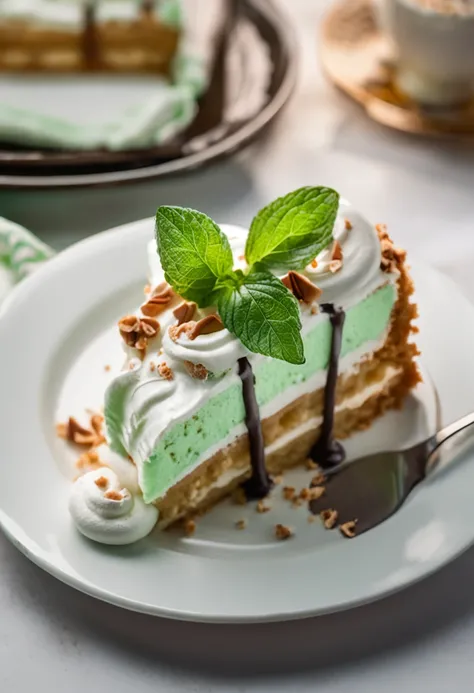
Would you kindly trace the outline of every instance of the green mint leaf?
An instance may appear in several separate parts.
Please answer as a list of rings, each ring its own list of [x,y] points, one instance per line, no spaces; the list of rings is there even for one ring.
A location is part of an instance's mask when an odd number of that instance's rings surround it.
[[[296,364],[304,364],[304,349],[300,331],[301,326],[299,305],[296,300],[279,279],[267,271],[258,271],[241,277],[239,285],[233,288],[223,289],[218,299],[218,310],[226,328],[238,337],[245,347],[254,352]]]
[[[339,194],[330,188],[320,187],[304,187],[276,200],[260,211],[252,222],[245,249],[246,259],[249,265],[260,263],[269,268],[301,269],[314,259],[317,254],[330,244],[339,204]]]
[[[214,221],[202,213],[191,209],[167,206],[162,206],[157,209],[156,220],[156,235],[158,251],[166,280],[178,294],[189,300],[193,300],[203,307],[212,303],[215,298],[212,294],[218,280],[232,274],[233,260],[232,252],[227,238]]]

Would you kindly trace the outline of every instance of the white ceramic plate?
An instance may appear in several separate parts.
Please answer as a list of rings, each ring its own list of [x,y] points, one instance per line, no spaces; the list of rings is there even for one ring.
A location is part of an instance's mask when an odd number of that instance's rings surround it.
[[[200,521],[195,536],[186,539],[179,533],[154,533],[142,542],[128,548],[109,548],[91,543],[76,532],[66,510],[73,460],[53,431],[56,419],[97,405],[108,376],[103,366],[119,367],[120,341],[113,338],[116,319],[137,305],[142,294],[146,270],[145,246],[154,226],[150,219],[98,235],[67,250],[17,288],[0,309],[0,463],[0,523],[8,538],[34,562],[68,584],[91,595],[126,608],[172,618],[220,622],[244,622],[298,618],[347,608],[391,593],[423,577],[454,558],[474,541],[474,466],[466,457],[446,473],[419,488],[395,517],[351,542],[323,529],[318,522],[307,523],[307,508],[294,509],[275,496],[271,513],[257,514],[253,506],[222,504]],[[419,343],[423,351],[423,363],[432,376],[440,393],[445,423],[473,409],[474,398],[474,309],[449,279],[427,268],[417,265],[414,272],[421,315]],[[387,415],[369,431],[352,439],[347,448],[351,455],[398,444],[405,445],[432,431],[434,424],[434,396],[426,384],[408,401],[404,411]],[[295,536],[285,543],[274,540],[273,527],[278,521],[295,527]],[[289,484],[307,484],[309,472],[301,470],[286,476]],[[247,518],[247,530],[235,530],[235,520]],[[106,357],[103,348],[113,345]]]

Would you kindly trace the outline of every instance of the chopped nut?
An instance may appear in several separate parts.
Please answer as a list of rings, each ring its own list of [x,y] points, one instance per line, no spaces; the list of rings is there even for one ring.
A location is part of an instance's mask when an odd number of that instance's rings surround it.
[[[310,305],[321,296],[322,291],[316,286],[305,276],[297,272],[290,270],[286,276],[281,279],[282,283],[292,292],[296,299]]]
[[[232,496],[232,500],[234,504],[240,505],[244,505],[248,502],[247,501],[246,495],[244,490],[242,487],[238,487],[233,491]]]
[[[341,270],[342,266],[342,261],[340,260],[331,260],[329,264],[329,271],[334,274]]]
[[[108,364],[107,363],[104,367],[104,369],[107,373],[108,372],[111,370],[111,366]]]
[[[174,374],[172,370],[167,364],[166,362],[161,362],[158,367],[158,371],[159,375],[165,379],[170,381],[174,379]]]
[[[353,226],[349,219],[346,219],[344,220],[345,230],[352,230]]]
[[[214,333],[220,331],[224,328],[221,318],[215,314],[211,314],[204,317],[197,322],[193,323],[193,325],[187,333],[190,340],[194,340],[199,336]]]
[[[110,500],[119,501],[123,500],[123,494],[120,492],[112,489],[112,490],[107,491],[104,495],[104,497]]]
[[[339,525],[339,529],[342,534],[346,537],[349,538],[354,538],[356,534],[356,528],[357,520],[353,520]]]
[[[316,486],[311,488],[303,488],[300,493],[300,499],[307,501],[317,500],[324,495],[325,491],[325,487],[321,486]]]
[[[79,458],[76,463],[76,468],[80,470],[85,470],[90,471],[105,465],[99,461],[99,456],[94,452],[90,451],[82,454]]]
[[[197,303],[184,301],[174,309],[173,314],[178,321],[178,326],[191,321],[194,316],[197,307]]]
[[[313,477],[311,481],[311,485],[314,486],[320,486],[326,483],[326,477],[320,472]]]
[[[151,293],[151,286],[148,284],[146,284],[144,288],[144,294],[147,295]]]
[[[103,489],[107,488],[108,484],[108,481],[106,477],[102,476],[100,476],[100,477],[96,479],[94,483],[100,488]]]
[[[316,259],[314,259],[310,262],[312,268],[316,269],[318,265],[318,263]]]
[[[194,534],[196,530],[196,523],[195,521],[190,519],[191,520],[187,520],[184,524],[184,529],[185,535],[189,537],[193,535],[195,535]]]
[[[296,493],[296,489],[293,487],[289,486],[285,486],[282,490],[282,494],[286,501],[287,500],[293,500],[295,497]]]
[[[299,498],[297,497],[292,500],[292,507],[297,508],[295,507],[300,507],[303,505],[303,501]]]
[[[278,540],[284,540],[288,539],[293,536],[293,532],[290,528],[286,526],[281,524],[277,524],[275,527],[275,535]]]
[[[392,240],[387,231],[386,225],[382,224],[377,224],[376,229],[379,237],[381,248],[381,262],[380,267],[382,271],[390,273],[396,271],[398,265],[404,261],[406,257],[406,252],[401,249],[395,248]]]
[[[333,260],[338,260],[342,261],[343,259],[343,255],[342,248],[340,244],[336,239],[333,244],[331,258]]]
[[[141,306],[141,311],[146,317],[154,318],[159,314],[164,311],[173,300],[175,295],[171,287],[167,282],[164,282],[156,287],[147,303]]]
[[[103,419],[102,415],[95,415],[91,416],[90,423],[91,428],[88,429],[79,424],[75,417],[70,417],[66,424],[58,424],[56,427],[57,434],[58,436],[78,445],[90,446],[91,448],[96,447],[105,442],[105,439],[102,433],[102,429]]]
[[[99,456],[97,452],[95,451],[88,451],[90,452],[86,453],[90,462],[93,463],[98,463],[99,461]]]
[[[156,365],[154,361],[151,361],[149,364],[149,368],[150,372],[154,372],[156,369]]]
[[[310,458],[307,458],[305,462],[305,465],[308,470],[312,470],[319,469],[319,465]]]
[[[262,514],[267,512],[271,510],[271,506],[267,505],[263,500],[259,500],[256,507],[257,512]]]
[[[279,485],[283,483],[284,478],[282,474],[281,474],[274,477],[273,478],[274,484]]]
[[[146,351],[149,339],[154,337],[158,334],[160,327],[159,322],[152,318],[147,317],[138,318],[132,314],[121,319],[118,324],[120,333],[127,346],[133,347],[140,351]]]
[[[208,376],[208,372],[206,368],[201,364],[195,364],[189,361],[185,360],[183,363],[186,369],[191,376],[192,377],[199,380],[206,380]]]
[[[338,512],[333,509],[328,509],[321,511],[320,516],[326,529],[332,529],[336,526],[338,518]]]
[[[241,519],[237,521],[236,520],[235,526],[238,530],[242,530],[246,528],[247,526],[247,522],[245,519]]]

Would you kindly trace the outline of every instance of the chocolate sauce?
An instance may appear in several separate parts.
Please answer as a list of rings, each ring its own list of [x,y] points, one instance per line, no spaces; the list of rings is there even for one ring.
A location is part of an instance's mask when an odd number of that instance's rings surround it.
[[[345,452],[342,446],[333,436],[336,390],[338,371],[338,366],[342,340],[342,334],[345,318],[345,314],[342,308],[337,308],[332,303],[320,304],[320,310],[329,315],[332,329],[330,356],[327,377],[324,394],[323,421],[320,437],[310,452],[310,457],[323,468],[331,468],[343,462],[345,458]]]
[[[258,404],[256,399],[255,386],[255,381],[252,368],[247,358],[243,357],[238,360],[238,373],[242,383],[244,404],[246,416],[245,421],[248,431],[252,476],[242,485],[248,498],[257,499],[265,497],[270,491],[273,485],[271,479],[266,470],[264,444]]]

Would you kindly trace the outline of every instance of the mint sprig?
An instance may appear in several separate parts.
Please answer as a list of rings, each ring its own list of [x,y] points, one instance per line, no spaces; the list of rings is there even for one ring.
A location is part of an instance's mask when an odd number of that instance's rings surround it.
[[[260,211],[251,223],[245,251],[246,259],[249,265],[259,263],[269,268],[301,269],[314,259],[318,253],[330,244],[339,203],[339,194],[332,189],[323,187],[303,187],[276,200]]]
[[[216,304],[225,327],[239,338],[250,351],[297,364],[305,363],[298,302],[281,281],[267,269],[301,269],[330,243],[340,197],[333,189],[319,187],[306,187],[280,198],[263,209],[252,222],[245,250],[248,272],[234,271],[232,252],[227,238],[215,222],[204,214],[190,209],[163,206],[158,209],[156,217],[156,234],[158,250],[166,279],[178,294],[202,307]]]
[[[179,295],[196,302],[203,307],[213,303],[213,293],[219,279],[223,279],[233,273],[233,256],[228,240],[214,221],[201,212],[185,208],[163,206],[158,209],[156,217],[156,232],[158,250],[166,279]]]
[[[294,297],[277,277],[266,271],[261,271],[242,276],[240,284],[233,289],[222,290],[218,298],[218,311],[225,326],[251,351],[301,365],[305,361],[303,344],[300,332],[301,324],[298,305]]]

